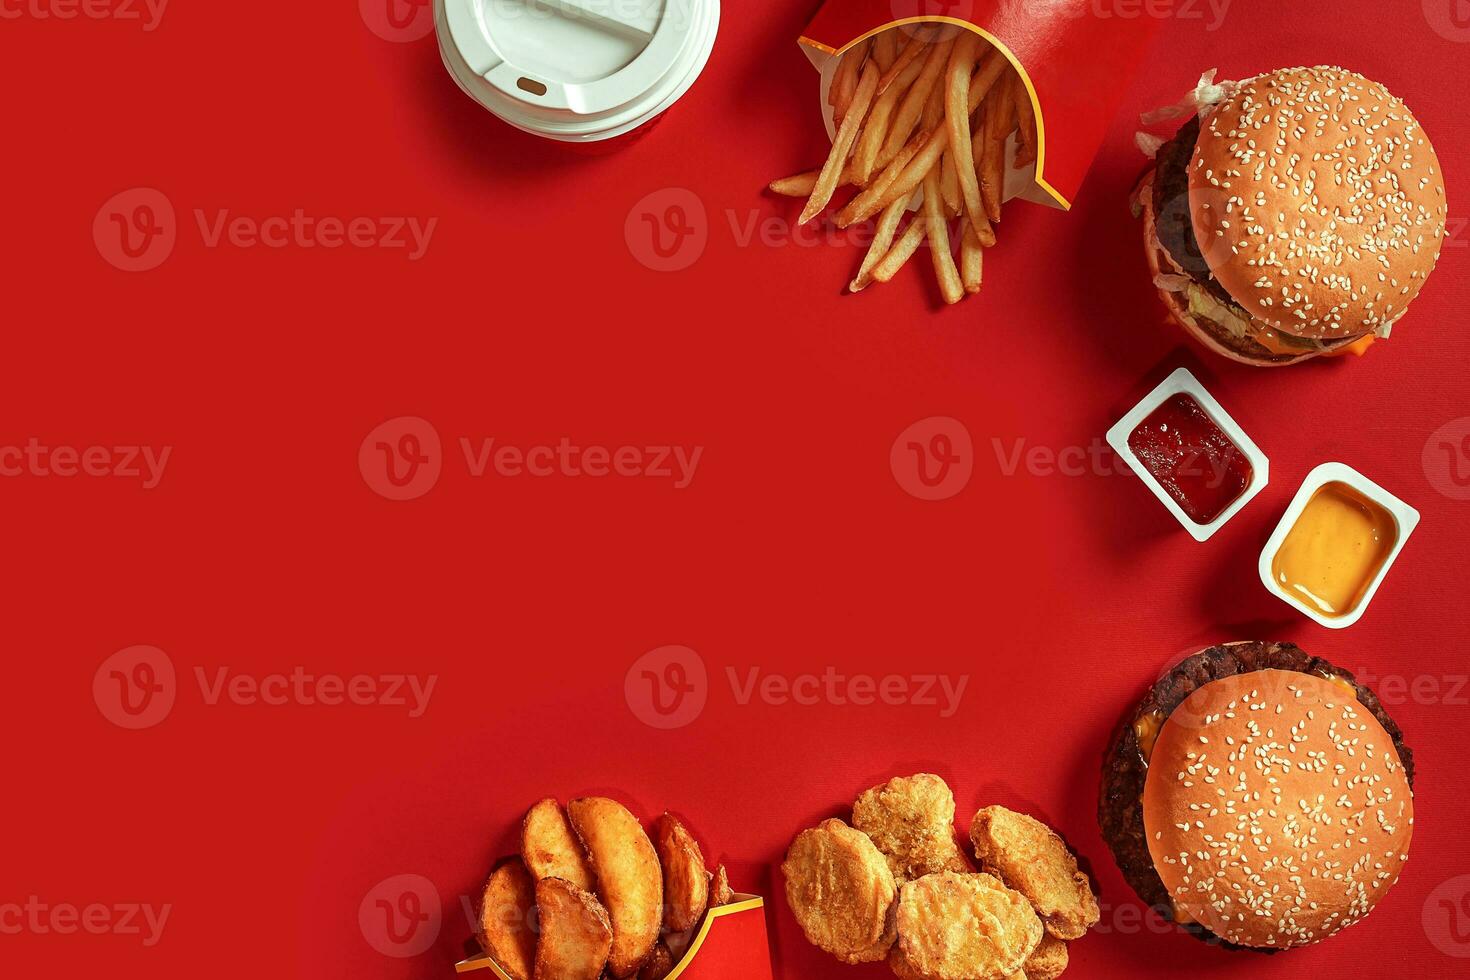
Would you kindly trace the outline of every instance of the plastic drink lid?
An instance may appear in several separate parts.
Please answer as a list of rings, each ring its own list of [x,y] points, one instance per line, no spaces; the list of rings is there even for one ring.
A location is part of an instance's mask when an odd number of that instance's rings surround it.
[[[435,23],[444,63],[466,93],[505,121],[524,130],[554,139],[576,142],[608,139],[630,131],[657,116],[687,91],[707,63],[719,25],[720,0],[435,0]]]

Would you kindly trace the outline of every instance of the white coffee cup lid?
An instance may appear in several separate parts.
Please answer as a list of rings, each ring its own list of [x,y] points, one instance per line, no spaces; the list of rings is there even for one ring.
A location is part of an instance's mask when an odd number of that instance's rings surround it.
[[[446,64],[468,94],[513,125],[545,136],[572,141],[604,139],[637,127],[663,110],[687,90],[707,61],[719,23],[719,0],[435,0],[436,27]]]

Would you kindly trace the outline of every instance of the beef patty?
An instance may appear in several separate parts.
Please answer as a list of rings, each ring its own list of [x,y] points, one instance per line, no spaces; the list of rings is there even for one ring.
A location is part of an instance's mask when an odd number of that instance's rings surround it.
[[[1370,689],[1358,683],[1354,675],[1320,658],[1310,656],[1294,644],[1253,642],[1219,645],[1187,658],[1163,676],[1125,719],[1104,758],[1098,816],[1100,829],[1125,879],[1141,899],[1167,919],[1173,918],[1173,903],[1153,864],[1146,837],[1142,799],[1148,766],[1139,735],[1139,720],[1151,717],[1166,719],[1190,694],[1216,679],[1268,669],[1298,672],[1339,681],[1355,689],[1358,702],[1369,710],[1392,738],[1412,789],[1414,778],[1413,752],[1404,744],[1402,732]],[[1235,948],[1199,924],[1187,923],[1182,926],[1201,939]]]

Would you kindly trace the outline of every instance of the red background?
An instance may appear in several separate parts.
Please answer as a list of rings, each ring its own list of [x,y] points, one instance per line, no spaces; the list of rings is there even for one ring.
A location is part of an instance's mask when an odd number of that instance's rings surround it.
[[[840,292],[862,255],[856,245],[741,244],[731,222],[793,217],[799,205],[762,195],[766,180],[816,164],[825,150],[812,70],[795,42],[812,4],[752,2],[728,13],[706,74],[659,128],[621,153],[588,157],[507,129],[466,99],[443,73],[432,39],[393,44],[369,30],[353,3],[254,8],[180,1],[151,33],[128,21],[23,17],[0,23],[6,111],[6,382],[0,386],[0,444],[172,446],[163,482],[30,475],[0,480],[7,530],[6,797],[0,903],[172,905],[156,946],[129,935],[0,934],[0,953],[14,976],[73,974],[94,963],[120,975],[446,977],[468,931],[460,908],[536,797],[611,791],[647,815],[676,808],[743,889],[767,894],[777,978],[884,976],[883,967],[844,969],[807,946],[788,914],[775,868],[793,834],[887,777],[928,768],[951,780],[962,818],[993,801],[1027,809],[1059,827],[1089,860],[1104,897],[1104,931],[1074,945],[1071,977],[1464,974],[1422,924],[1470,865],[1466,703],[1464,552],[1470,506],[1437,493],[1420,459],[1431,432],[1470,413],[1465,370],[1467,132],[1462,92],[1468,46],[1437,33],[1413,2],[1391,16],[1368,0],[1318,6],[1235,0],[1218,29],[1184,15],[1167,18],[1071,214],[1020,205],[1009,209],[979,297],[941,311],[927,262],[856,298]],[[1096,767],[1113,726],[1160,670],[1202,643],[1248,636],[1289,639],[1365,675],[1440,684],[1441,694],[1390,699],[1419,760],[1417,841],[1404,880],[1369,921],[1327,945],[1277,958],[1234,955],[1144,928],[1095,828]],[[1202,359],[1161,321],[1125,199],[1142,162],[1132,144],[1135,113],[1176,99],[1209,66],[1228,76],[1327,60],[1377,77],[1412,104],[1445,161],[1455,233],[1438,272],[1393,339],[1362,360],[1264,372]],[[1189,364],[1272,458],[1272,485],[1213,540],[1196,545],[1132,476],[1004,476],[993,446],[1085,447],[1177,364]],[[1319,629],[1264,592],[1254,569],[1259,550],[1306,472],[1323,460],[1344,460],[1415,504],[1425,518],[1364,620],[1345,633]],[[460,436],[514,444],[703,446],[695,480],[469,477],[456,445]],[[410,263],[402,250],[205,247],[193,210],[263,218],[302,209],[312,216],[440,219],[426,256]],[[316,674],[435,674],[438,686],[423,718],[389,706],[206,704],[194,669],[262,677],[300,665]],[[737,703],[726,670],[798,676],[833,668],[850,675],[967,675],[969,688],[953,718],[923,705]],[[443,478],[421,499],[393,503],[374,492],[358,468],[359,445],[379,422],[407,414],[429,419],[445,442]],[[178,212],[178,247],[154,272],[125,273],[104,262],[90,230],[104,201],[134,186],[160,189]],[[895,481],[888,454],[898,432],[929,415],[959,418],[974,438],[974,479],[949,501],[918,501]],[[662,732],[640,722],[622,690],[633,661],[666,643],[696,649],[710,672],[708,707],[686,728]],[[99,664],[134,643],[158,646],[178,670],[178,703],[157,727],[131,732],[109,723],[91,694]],[[381,880],[423,874],[443,897],[445,921],[429,953],[391,959],[366,943],[357,907]],[[709,247],[685,272],[654,272],[638,261],[624,225],[643,197],[681,187],[703,202]]]

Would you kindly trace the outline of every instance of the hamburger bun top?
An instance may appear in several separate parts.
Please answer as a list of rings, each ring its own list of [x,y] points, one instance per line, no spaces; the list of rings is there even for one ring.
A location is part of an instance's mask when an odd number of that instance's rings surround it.
[[[1390,327],[1415,297],[1437,261],[1446,231],[1447,208],[1443,178],[1434,149],[1411,111],[1381,85],[1338,67],[1288,68],[1245,81],[1205,119],[1189,169],[1189,204],[1196,234],[1213,276],[1248,312],[1277,329],[1308,339],[1349,338]]]
[[[1412,838],[1413,801],[1407,775],[1388,733],[1346,684],[1294,671],[1262,670],[1221,678],[1196,689],[1165,721],[1153,749],[1144,789],[1144,823],[1151,857],[1177,911],[1229,942],[1245,946],[1283,949],[1319,942],[1365,917],[1398,879]]]

